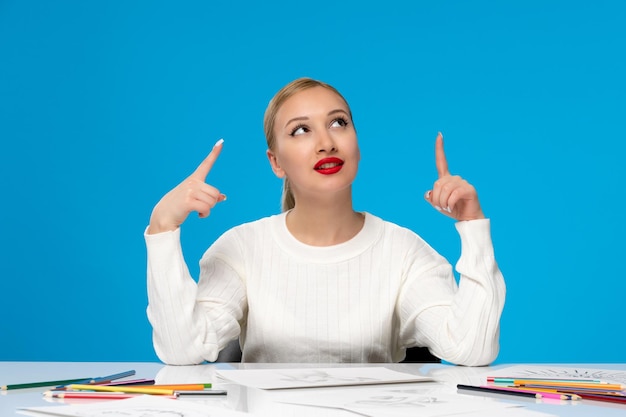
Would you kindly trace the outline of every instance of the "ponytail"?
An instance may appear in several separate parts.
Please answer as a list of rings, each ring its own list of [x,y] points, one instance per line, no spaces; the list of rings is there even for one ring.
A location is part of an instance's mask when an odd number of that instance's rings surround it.
[[[295,207],[295,199],[292,191],[290,185],[288,178],[285,178],[283,183],[282,206],[282,211],[285,212],[290,210]]]

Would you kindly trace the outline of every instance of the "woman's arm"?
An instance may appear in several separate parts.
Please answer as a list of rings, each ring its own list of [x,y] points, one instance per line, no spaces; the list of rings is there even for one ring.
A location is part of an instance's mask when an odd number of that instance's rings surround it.
[[[443,144],[443,137],[439,132],[435,146],[435,159],[438,177],[431,190],[425,194],[425,199],[441,213],[458,221],[456,226],[461,238],[461,256],[456,266],[461,278],[457,287],[451,267],[443,258],[431,254],[423,258],[415,257],[413,270],[410,274],[408,295],[405,299],[409,309],[405,315],[409,326],[402,331],[410,333],[416,331],[416,343],[430,347],[432,353],[443,359],[457,364],[470,365],[486,365],[495,359],[499,350],[499,325],[505,297],[505,287],[504,280],[495,260],[490,231],[490,221],[484,216],[475,188],[463,178],[450,174]],[[423,260],[433,258],[432,264]],[[424,265],[431,265],[425,271]]]
[[[223,245],[225,238],[220,238],[205,255],[201,262],[201,278],[198,285],[192,278],[183,257],[179,239],[180,233],[178,229],[174,231],[153,235],[146,235],[146,242],[148,250],[148,301],[147,316],[153,328],[153,341],[156,353],[160,360],[170,365],[186,365],[197,364],[205,361],[215,361],[219,352],[231,340],[238,336],[246,302],[244,285],[236,272],[227,262],[210,254]]]
[[[499,323],[505,299],[505,283],[494,257],[490,234],[490,221],[486,219],[466,222],[458,222],[456,226],[460,234],[462,243],[461,256],[456,266],[461,278],[457,287],[450,264],[428,247],[430,253],[423,253],[416,256],[409,270],[405,289],[401,297],[401,336],[405,343],[428,346],[432,353],[444,360],[461,365],[476,366],[489,364],[496,358],[499,350]]]
[[[225,200],[225,196],[214,187],[206,183],[206,178],[222,150],[223,141],[219,140],[214,146],[209,154],[195,170],[192,174],[161,198],[152,211],[149,225],[144,234],[147,247],[148,259],[147,277],[149,305],[147,311],[149,320],[152,325],[155,350],[159,358],[164,362],[170,364],[192,364],[216,358],[219,351],[215,338],[208,336],[210,327],[206,322],[202,309],[197,307],[197,285],[190,275],[182,253],[180,241],[180,226],[192,211],[196,211],[201,218],[208,217],[212,208],[218,203]]]

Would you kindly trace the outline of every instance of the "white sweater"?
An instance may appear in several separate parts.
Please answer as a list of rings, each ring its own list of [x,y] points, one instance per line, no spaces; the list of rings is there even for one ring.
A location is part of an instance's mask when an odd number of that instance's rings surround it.
[[[205,361],[215,361],[220,350],[231,340],[240,337],[244,362],[302,362],[325,363],[352,362],[395,362],[403,360],[407,346],[427,346],[433,354],[449,362],[466,365],[486,365],[496,358],[499,348],[499,322],[505,299],[505,283],[494,258],[489,219],[456,223],[462,244],[461,256],[456,266],[460,276],[458,287],[449,263],[413,232],[366,213],[364,227],[355,237],[345,243],[328,247],[313,247],[297,241],[287,230],[284,213],[238,226],[226,232],[207,250],[200,262],[201,271],[198,283],[191,277],[183,257],[180,241],[180,230],[145,236],[148,254],[148,318],[152,325],[155,350],[159,358],[167,364],[196,364]]]

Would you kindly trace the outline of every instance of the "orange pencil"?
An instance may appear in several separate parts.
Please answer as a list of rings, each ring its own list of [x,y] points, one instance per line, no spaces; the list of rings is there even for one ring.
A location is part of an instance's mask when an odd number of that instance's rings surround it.
[[[135,393],[145,394],[164,395],[173,395],[175,394],[173,389],[164,389],[154,388],[154,385],[148,386],[151,388],[138,388],[135,386],[108,386],[77,384],[72,384],[67,386],[67,390],[91,391],[112,392]]]
[[[515,381],[513,385],[517,386],[536,387],[546,387],[544,388],[552,387],[574,389],[578,388],[599,390],[610,391],[620,391],[624,389],[624,385],[620,384],[598,383],[585,383],[563,382],[539,382],[523,381],[521,382]]]

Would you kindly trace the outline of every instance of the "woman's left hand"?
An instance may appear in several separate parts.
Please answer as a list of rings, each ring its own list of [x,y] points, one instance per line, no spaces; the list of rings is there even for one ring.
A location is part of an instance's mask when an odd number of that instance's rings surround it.
[[[425,192],[425,199],[436,209],[442,213],[459,221],[463,221],[481,219],[485,218],[479,202],[477,193],[474,187],[460,176],[452,175],[449,172],[443,144],[443,135],[439,133],[436,140],[435,151],[436,166],[439,178],[434,182],[433,189]]]

